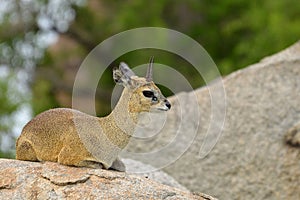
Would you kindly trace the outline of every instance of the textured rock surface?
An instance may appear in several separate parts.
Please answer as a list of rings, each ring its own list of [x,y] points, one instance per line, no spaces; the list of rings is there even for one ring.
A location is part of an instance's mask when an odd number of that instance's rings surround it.
[[[40,163],[4,159],[0,159],[0,199],[47,199],[133,199],[214,199],[204,194],[194,194],[161,184],[145,178],[124,173],[113,171],[97,169],[79,168],[65,166],[50,162]]]
[[[279,53],[264,59],[260,62],[245,69],[236,72],[224,78],[223,82],[226,93],[226,118],[222,134],[213,150],[205,158],[199,159],[199,152],[207,131],[210,126],[211,112],[211,100],[209,91],[217,86],[215,82],[209,86],[196,90],[198,106],[192,100],[192,93],[182,93],[177,95],[181,98],[180,106],[176,101],[176,97],[170,98],[173,107],[168,113],[167,121],[161,133],[154,136],[149,140],[132,140],[128,147],[127,151],[134,152],[149,152],[171,143],[174,138],[174,134],[178,129],[178,124],[182,125],[178,134],[186,135],[194,125],[191,110],[199,106],[200,120],[200,126],[193,144],[189,148],[178,160],[163,169],[191,191],[204,191],[221,199],[300,199],[300,148],[286,144],[286,135],[296,123],[300,121],[300,41],[291,47]],[[179,106],[183,115],[188,116],[189,120],[182,122],[180,113],[176,112]],[[171,151],[169,154],[160,156],[156,160],[162,160],[174,156]],[[190,142],[183,138],[181,144],[186,144]],[[159,119],[153,118],[154,124],[159,123]],[[217,110],[222,103],[215,102]],[[147,157],[143,162],[147,163]]]

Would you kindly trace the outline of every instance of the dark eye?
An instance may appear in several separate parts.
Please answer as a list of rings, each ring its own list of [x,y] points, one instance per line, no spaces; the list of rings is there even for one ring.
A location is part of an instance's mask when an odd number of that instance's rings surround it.
[[[146,91],[148,90],[144,91],[143,90],[143,95],[148,98],[152,98],[154,95],[155,94],[151,91]]]

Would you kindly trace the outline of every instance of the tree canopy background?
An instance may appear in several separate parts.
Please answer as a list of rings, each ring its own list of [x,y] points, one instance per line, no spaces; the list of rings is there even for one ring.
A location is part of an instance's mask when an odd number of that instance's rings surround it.
[[[300,5],[298,0],[271,0],[259,1],[237,0],[207,1],[189,0],[185,1],[173,0],[165,0],[153,2],[136,0],[124,1],[92,0],[88,1],[80,0],[68,0],[64,1],[48,0],[1,0],[0,5],[0,141],[1,146],[0,157],[12,157],[14,153],[14,140],[20,133],[20,129],[30,117],[50,108],[59,107],[71,107],[73,81],[80,64],[90,51],[104,40],[115,34],[132,28],[153,26],[169,28],[182,32],[197,41],[206,49],[217,65],[222,75],[226,75],[234,71],[256,62],[265,56],[272,54],[285,48],[299,40],[300,32]],[[111,111],[110,102],[111,91],[114,84],[111,78],[111,69],[121,61],[127,61],[132,67],[147,62],[150,56],[155,55],[157,62],[173,67],[187,77],[194,89],[200,87],[204,83],[186,61],[175,55],[163,51],[147,49],[128,53],[115,60],[100,81],[101,86],[97,92],[97,115],[101,116],[105,115]],[[173,94],[166,89],[162,88],[169,95]]]

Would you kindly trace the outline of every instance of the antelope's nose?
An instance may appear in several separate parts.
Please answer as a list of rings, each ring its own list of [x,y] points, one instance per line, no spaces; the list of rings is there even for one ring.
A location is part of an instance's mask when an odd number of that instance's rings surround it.
[[[168,108],[169,110],[171,107],[171,105],[168,100],[164,99],[166,100],[164,100],[165,104]]]

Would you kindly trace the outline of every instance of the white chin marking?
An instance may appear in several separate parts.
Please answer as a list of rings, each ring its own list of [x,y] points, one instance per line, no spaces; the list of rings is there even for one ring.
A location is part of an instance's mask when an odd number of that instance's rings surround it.
[[[156,110],[163,111],[168,111],[170,109],[166,108],[159,108]]]
[[[164,108],[160,107],[161,108],[154,108],[150,109],[150,112],[152,112],[156,113],[165,112],[169,110],[168,108]]]

